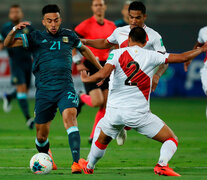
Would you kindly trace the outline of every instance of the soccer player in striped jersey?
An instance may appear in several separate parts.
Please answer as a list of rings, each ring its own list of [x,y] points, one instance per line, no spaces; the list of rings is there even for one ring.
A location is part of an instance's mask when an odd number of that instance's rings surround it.
[[[134,1],[129,6],[128,12],[129,14],[129,25],[117,28],[107,39],[97,39],[95,40],[85,39],[81,41],[86,45],[94,47],[94,48],[103,49],[112,47],[114,44],[118,44],[120,48],[127,47],[128,45],[128,37],[130,30],[134,27],[143,27],[147,34],[146,39],[147,43],[146,44],[143,48],[145,49],[157,51],[164,53],[166,50],[163,43],[162,38],[159,34],[159,33],[154,30],[151,28],[145,25],[145,21],[147,16],[146,13],[146,8],[144,4],[142,2]],[[152,91],[154,91],[159,81],[159,79],[166,70],[168,66],[167,64],[161,64],[158,69],[154,75],[152,81]],[[127,127],[124,128],[117,137],[117,141],[118,145],[123,145],[127,136],[126,130],[124,129],[131,129]]]
[[[155,174],[167,176],[180,176],[180,174],[176,173],[173,169],[169,168],[168,163],[173,156],[177,149],[178,143],[178,139],[172,130],[158,117],[150,111],[150,100],[151,82],[153,75],[153,70],[161,64],[172,63],[182,63],[188,61],[202,53],[207,51],[207,43],[200,48],[179,54],[170,54],[166,53],[164,54],[150,50],[147,50],[143,48],[146,44],[146,33],[142,27],[134,27],[129,34],[129,47],[118,49],[111,52],[103,69],[99,70],[96,74],[89,76],[85,70],[81,75],[82,82],[98,82],[110,76],[109,93],[105,117],[98,122],[96,129],[90,152],[88,156],[88,161],[80,158],[79,163],[85,174],[93,174],[95,165],[103,156],[109,143],[113,139],[115,139],[124,126],[132,127],[134,130],[150,138],[162,143],[159,160],[154,169]]]

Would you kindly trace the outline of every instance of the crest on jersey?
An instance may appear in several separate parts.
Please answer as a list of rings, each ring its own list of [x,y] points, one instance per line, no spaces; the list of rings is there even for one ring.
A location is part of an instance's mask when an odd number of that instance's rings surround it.
[[[161,46],[164,46],[162,38],[160,40]]]
[[[69,38],[67,36],[63,36],[62,40],[64,43],[68,43],[69,42]]]
[[[111,60],[113,58],[114,54],[109,54],[109,56],[107,60]]]

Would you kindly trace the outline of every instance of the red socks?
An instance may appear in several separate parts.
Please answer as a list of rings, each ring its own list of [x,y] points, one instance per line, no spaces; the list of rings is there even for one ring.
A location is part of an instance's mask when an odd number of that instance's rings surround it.
[[[86,94],[81,94],[80,97],[81,101],[91,107],[93,107],[92,101],[90,96]]]
[[[105,114],[105,108],[102,108],[101,110],[100,108],[96,115],[95,120],[92,131],[90,137],[91,138],[93,138],[96,126],[99,121],[99,120],[103,118]]]

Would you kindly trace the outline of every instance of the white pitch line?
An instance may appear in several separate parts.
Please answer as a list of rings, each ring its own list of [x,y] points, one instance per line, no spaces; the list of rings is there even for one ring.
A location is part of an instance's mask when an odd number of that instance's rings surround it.
[[[1,149],[0,147],[0,151],[34,151],[38,149],[34,148],[27,148],[29,149],[25,148],[3,148]],[[71,148],[67,147],[69,148],[52,148],[52,150],[68,150]],[[88,148],[79,148],[82,150],[90,150],[89,146]]]
[[[34,151],[37,149],[35,148],[0,148],[0,152],[5,151]],[[133,147],[129,148],[125,147],[121,148],[117,146],[118,147],[110,147],[107,149],[116,149],[116,151],[129,150],[135,150],[139,151],[141,150],[145,150],[146,148],[137,147]],[[70,149],[66,147],[64,148],[52,148],[52,150],[66,150]],[[86,148],[81,148],[81,150],[90,150],[90,147],[84,147]],[[190,150],[199,150],[202,148],[190,148]],[[184,149],[186,148],[181,148]],[[188,148],[189,150],[189,147]]]
[[[108,170],[106,169],[113,170],[118,170],[122,169],[127,170],[143,170],[141,169],[150,170],[155,168],[153,167],[97,167],[98,170]],[[18,170],[25,169],[29,169],[29,167],[0,167],[0,169],[11,169]],[[207,167],[181,167],[181,169],[190,169],[194,168],[199,169],[207,169]],[[72,168],[58,168],[58,170],[67,170]],[[176,168],[175,167],[172,167],[172,168]],[[178,168],[180,167],[176,167],[177,168]]]
[[[35,140],[36,137],[34,136],[7,136],[3,137],[0,137],[1,140],[9,140],[11,139],[14,140],[12,139],[17,140],[24,140],[28,139],[31,140]],[[54,138],[56,140],[65,139],[69,138],[66,136],[55,136],[50,138],[53,140]],[[81,137],[81,139],[87,139],[88,141],[88,137]]]

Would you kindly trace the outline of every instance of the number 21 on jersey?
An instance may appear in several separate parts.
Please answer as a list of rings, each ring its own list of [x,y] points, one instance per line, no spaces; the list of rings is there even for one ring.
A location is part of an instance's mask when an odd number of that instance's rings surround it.
[[[50,48],[50,50],[60,50],[61,47],[60,42],[61,41],[53,41],[51,42],[52,44]]]

